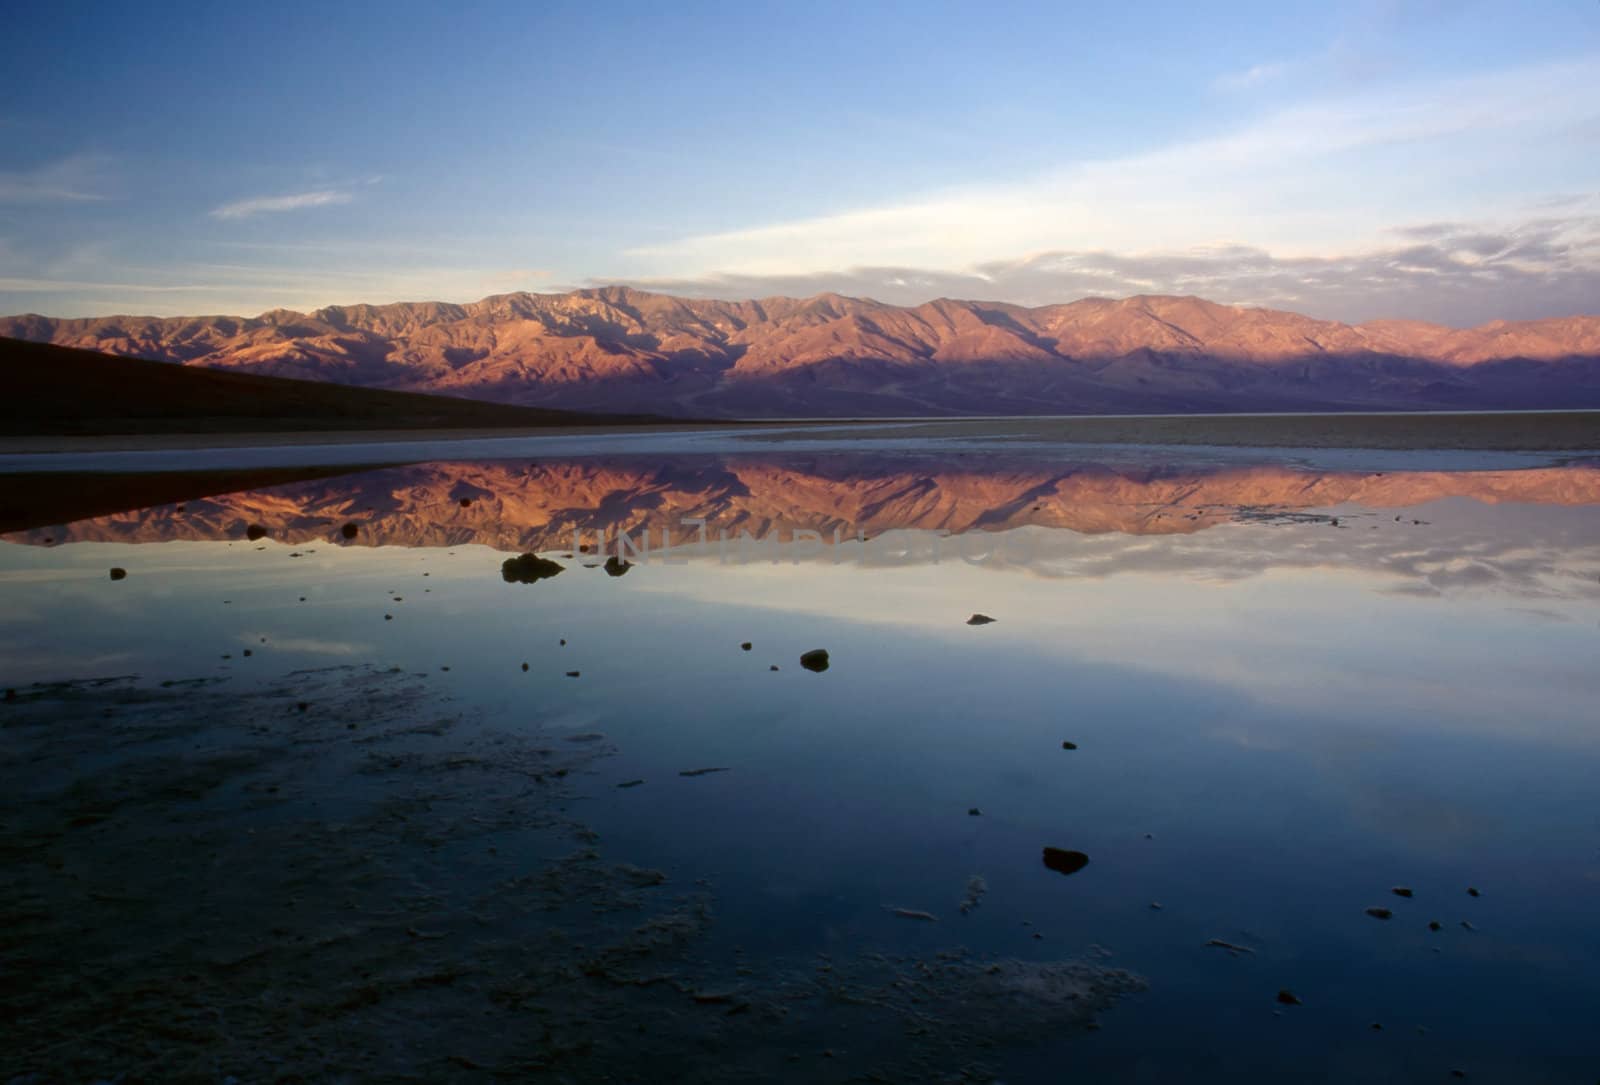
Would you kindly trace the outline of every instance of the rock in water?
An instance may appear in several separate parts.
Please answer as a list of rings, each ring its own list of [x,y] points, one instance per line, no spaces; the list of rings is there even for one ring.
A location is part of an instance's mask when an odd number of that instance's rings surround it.
[[[266,528],[259,524],[250,524],[246,530],[246,536],[248,540],[253,541],[259,540],[267,536],[268,532]]]
[[[1394,895],[1408,899],[1413,898],[1414,894],[1411,888],[1403,886],[1397,886],[1390,889]]]
[[[352,522],[347,522],[340,528],[340,533],[345,540],[352,540],[357,537],[359,530],[358,525]]]
[[[1281,989],[1276,996],[1277,1001],[1281,1004],[1288,1005],[1303,1005],[1302,1000],[1291,991],[1287,989]]]
[[[603,567],[608,576],[615,577],[620,577],[626,574],[633,567],[632,563],[621,559],[614,555],[606,560]]]
[[[112,567],[109,571],[109,578],[113,581],[119,581],[127,578],[127,572],[124,568],[118,567]]]
[[[815,649],[803,653],[800,657],[800,665],[808,670],[819,673],[828,670],[830,663],[829,651],[822,649]]]
[[[526,553],[515,558],[507,559],[502,565],[502,576],[505,582],[529,584],[558,575],[565,568],[558,563],[530,553]]]
[[[748,652],[752,650],[754,643],[746,641],[747,642],[742,642],[740,646],[741,650]]]
[[[1062,741],[1062,749],[1070,751],[1079,749],[1076,743],[1069,741]]]
[[[1364,910],[1368,916],[1382,920],[1386,920],[1392,917],[1392,910],[1382,907],[1369,907]]]
[[[996,619],[981,613],[975,613],[965,622],[970,626],[978,626],[994,623]]]
[[[1043,848],[1042,861],[1046,867],[1064,875],[1071,875],[1081,870],[1089,864],[1089,857],[1080,851],[1061,849],[1047,846]]]

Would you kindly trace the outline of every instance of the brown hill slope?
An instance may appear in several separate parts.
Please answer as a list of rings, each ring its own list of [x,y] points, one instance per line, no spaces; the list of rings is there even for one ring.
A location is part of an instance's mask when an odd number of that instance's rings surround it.
[[[661,421],[651,416],[596,415],[523,407],[404,392],[347,387],[325,383],[172,365],[38,343],[0,339],[0,436],[129,433],[202,433],[463,427],[517,427],[586,426]]]
[[[670,297],[619,286],[560,294],[507,294],[469,304],[409,303],[328,307],[308,314],[277,310],[254,317],[52,319],[33,315],[0,319],[0,335],[207,367],[524,404],[720,415],[1181,412],[1234,410],[1600,407],[1600,317],[1587,316],[1456,329],[1399,320],[1349,325],[1279,311],[1225,306],[1189,296],[1092,299],[1038,308],[947,299],[907,308],[836,295],[734,302]]]

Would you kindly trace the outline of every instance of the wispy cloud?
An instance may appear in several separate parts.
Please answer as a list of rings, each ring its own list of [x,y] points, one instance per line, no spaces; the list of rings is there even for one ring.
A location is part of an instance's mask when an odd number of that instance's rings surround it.
[[[110,160],[104,156],[91,154],[77,154],[30,169],[20,170],[0,170],[0,203],[46,203],[99,201],[105,199],[106,174]]]
[[[1249,90],[1273,81],[1283,76],[1289,69],[1287,62],[1280,61],[1258,64],[1241,71],[1226,73],[1217,77],[1212,83],[1216,89],[1229,92],[1236,92]]]
[[[259,214],[286,212],[318,207],[346,204],[352,201],[353,197],[349,192],[337,189],[323,189],[314,191],[278,196],[249,198],[225,204],[214,209],[209,213],[210,217],[224,220],[248,218]]]
[[[1562,217],[1532,217],[1514,223],[1448,222],[1413,225],[1390,230],[1370,247],[1330,256],[1285,256],[1257,246],[1224,244],[1127,253],[1103,249],[1059,249],[1013,259],[984,261],[963,269],[878,265],[802,274],[717,274],[698,277],[648,277],[625,280],[633,285],[673,293],[721,297],[805,296],[828,291],[911,305],[942,296],[1043,305],[1090,296],[1120,297],[1138,293],[1197,294],[1221,302],[1295,310],[1319,317],[1352,321],[1401,316],[1463,326],[1494,318],[1526,319],[1600,311],[1600,197]]]

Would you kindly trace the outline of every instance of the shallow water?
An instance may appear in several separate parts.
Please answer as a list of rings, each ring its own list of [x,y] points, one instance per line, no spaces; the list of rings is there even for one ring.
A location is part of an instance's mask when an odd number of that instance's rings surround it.
[[[0,686],[132,674],[140,685],[216,676],[242,692],[329,663],[398,666],[497,726],[604,735],[617,748],[578,778],[577,812],[616,859],[716,892],[705,952],[775,963],[862,952],[927,953],[963,947],[988,959],[1092,960],[1139,974],[1149,990],[1120,1000],[1090,1033],[1042,1026],[982,1054],[1004,1081],[1230,1081],[1242,1079],[1437,1081],[1462,1068],[1475,1079],[1593,1082],[1600,1069],[1591,1023],[1600,1012],[1600,800],[1600,652],[1600,463],[1578,461],[1444,471],[1372,457],[1330,470],[1266,453],[1190,460],[1171,450],[1098,459],[1081,449],[956,450],[932,446],[861,455],[835,451],[431,462],[226,493],[12,531],[0,548]],[[558,562],[561,574],[531,584],[507,581],[501,565],[524,551]],[[1045,846],[1086,852],[1089,865],[1066,877],[1040,861]],[[853,1040],[822,1017],[815,1040],[848,1063]],[[977,908],[959,909],[973,874],[987,884]],[[825,673],[798,665],[813,647],[831,653]],[[624,535],[627,567],[601,567]]]

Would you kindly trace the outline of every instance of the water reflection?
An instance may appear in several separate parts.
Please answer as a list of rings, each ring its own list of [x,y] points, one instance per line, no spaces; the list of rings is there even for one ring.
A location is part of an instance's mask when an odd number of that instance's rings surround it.
[[[57,475],[6,480],[0,489],[8,541],[36,545],[91,541],[135,543],[242,539],[252,534],[293,545],[444,547],[478,544],[509,552],[578,552],[595,561],[714,559],[719,562],[851,561],[871,565],[964,564],[1049,577],[1098,578],[1132,571],[1234,579],[1286,568],[1345,567],[1380,572],[1389,591],[1423,595],[1459,590],[1496,590],[1531,598],[1600,596],[1600,467],[1594,461],[1525,470],[1333,472],[1267,465],[1194,469],[1161,462],[1142,467],[1081,463],[1049,467],[997,457],[865,459],[837,455],[817,457],[581,461],[530,465],[502,462],[433,463],[322,477],[326,472],[192,476],[131,478],[99,477],[91,488]],[[1283,534],[1244,529],[1263,525],[1320,528]]]

